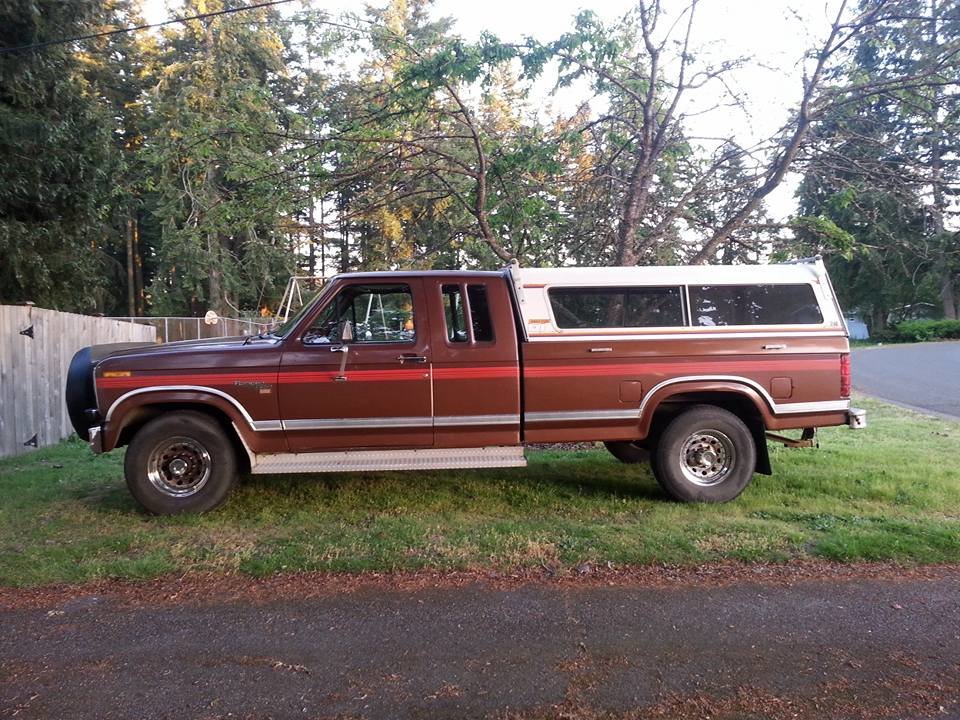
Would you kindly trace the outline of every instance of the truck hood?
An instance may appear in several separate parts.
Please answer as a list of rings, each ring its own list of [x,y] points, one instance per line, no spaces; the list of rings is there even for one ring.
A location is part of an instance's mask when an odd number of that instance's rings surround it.
[[[276,367],[279,357],[276,346],[281,340],[273,336],[264,337],[254,336],[233,337],[193,340],[162,344],[118,344],[95,346],[91,348],[91,359],[96,363],[98,369],[145,371],[170,370],[208,369],[230,367]]]

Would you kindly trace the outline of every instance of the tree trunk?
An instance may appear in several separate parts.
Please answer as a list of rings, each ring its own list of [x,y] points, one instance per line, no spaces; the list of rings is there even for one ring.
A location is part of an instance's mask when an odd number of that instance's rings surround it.
[[[133,245],[134,267],[134,278],[135,298],[134,307],[136,316],[143,316],[146,314],[145,309],[145,300],[142,256],[140,244],[139,221],[138,213],[135,212],[133,226]]]
[[[635,161],[617,229],[617,249],[616,264],[622,266],[635,266],[639,260],[637,250],[637,239],[636,234],[641,214],[646,209],[651,173],[645,158],[651,155],[648,145],[640,151],[641,156]],[[644,144],[648,142],[645,137]]]
[[[126,266],[128,310],[128,315],[132,317],[136,315],[135,264],[136,266],[134,247],[136,220],[132,211],[128,211],[125,233],[126,237],[126,251],[127,259]]]
[[[220,249],[219,238],[213,233],[208,233],[208,255],[211,260],[210,266],[208,270],[208,308],[214,310],[219,315],[223,315],[224,304],[222,290],[222,273],[220,267]]]
[[[944,271],[941,287],[941,296],[944,315],[945,318],[954,320],[958,319],[958,306],[954,283],[953,274],[948,266]]]

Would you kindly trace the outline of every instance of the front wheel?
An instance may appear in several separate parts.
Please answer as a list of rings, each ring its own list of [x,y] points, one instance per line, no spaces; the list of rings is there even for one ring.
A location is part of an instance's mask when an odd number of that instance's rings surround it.
[[[751,480],[756,464],[756,449],[752,435],[743,421],[731,412],[715,406],[699,405],[686,410],[672,420],[660,437],[656,448],[653,468],[657,481],[672,498],[685,502],[724,502],[736,498]]]
[[[158,515],[204,512],[216,508],[225,501],[236,480],[237,462],[233,445],[213,418],[198,412],[180,411],[165,414],[147,423],[135,435],[127,450],[124,467],[126,483],[132,495],[148,512]]]

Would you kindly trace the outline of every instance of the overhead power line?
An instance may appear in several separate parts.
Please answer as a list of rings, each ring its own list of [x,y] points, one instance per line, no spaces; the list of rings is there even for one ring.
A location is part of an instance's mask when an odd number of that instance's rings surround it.
[[[95,33],[25,45],[0,48],[0,54],[36,50],[55,45],[64,44],[107,36],[121,34],[146,29],[161,27],[173,24],[219,16],[255,9],[279,5],[291,2],[294,0],[270,0],[247,6],[232,8],[190,16],[179,17],[157,23],[146,24]]]

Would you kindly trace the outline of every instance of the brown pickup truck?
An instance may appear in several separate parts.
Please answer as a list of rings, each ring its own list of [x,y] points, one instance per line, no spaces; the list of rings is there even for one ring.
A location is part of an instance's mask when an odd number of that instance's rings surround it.
[[[849,345],[842,316],[823,265],[816,260],[768,266],[521,269],[515,265],[500,272],[391,272],[344,274],[331,279],[315,299],[275,331],[257,336],[150,346],[98,346],[81,350],[72,362],[65,391],[74,428],[99,453],[128,444],[124,470],[131,493],[149,511],[162,514],[211,510],[225,500],[238,474],[525,466],[524,444],[600,440],[623,462],[649,461],[666,493],[681,501],[727,501],[739,495],[755,472],[771,473],[765,434],[799,428],[808,440],[817,426],[865,426],[864,412],[850,409]]]

